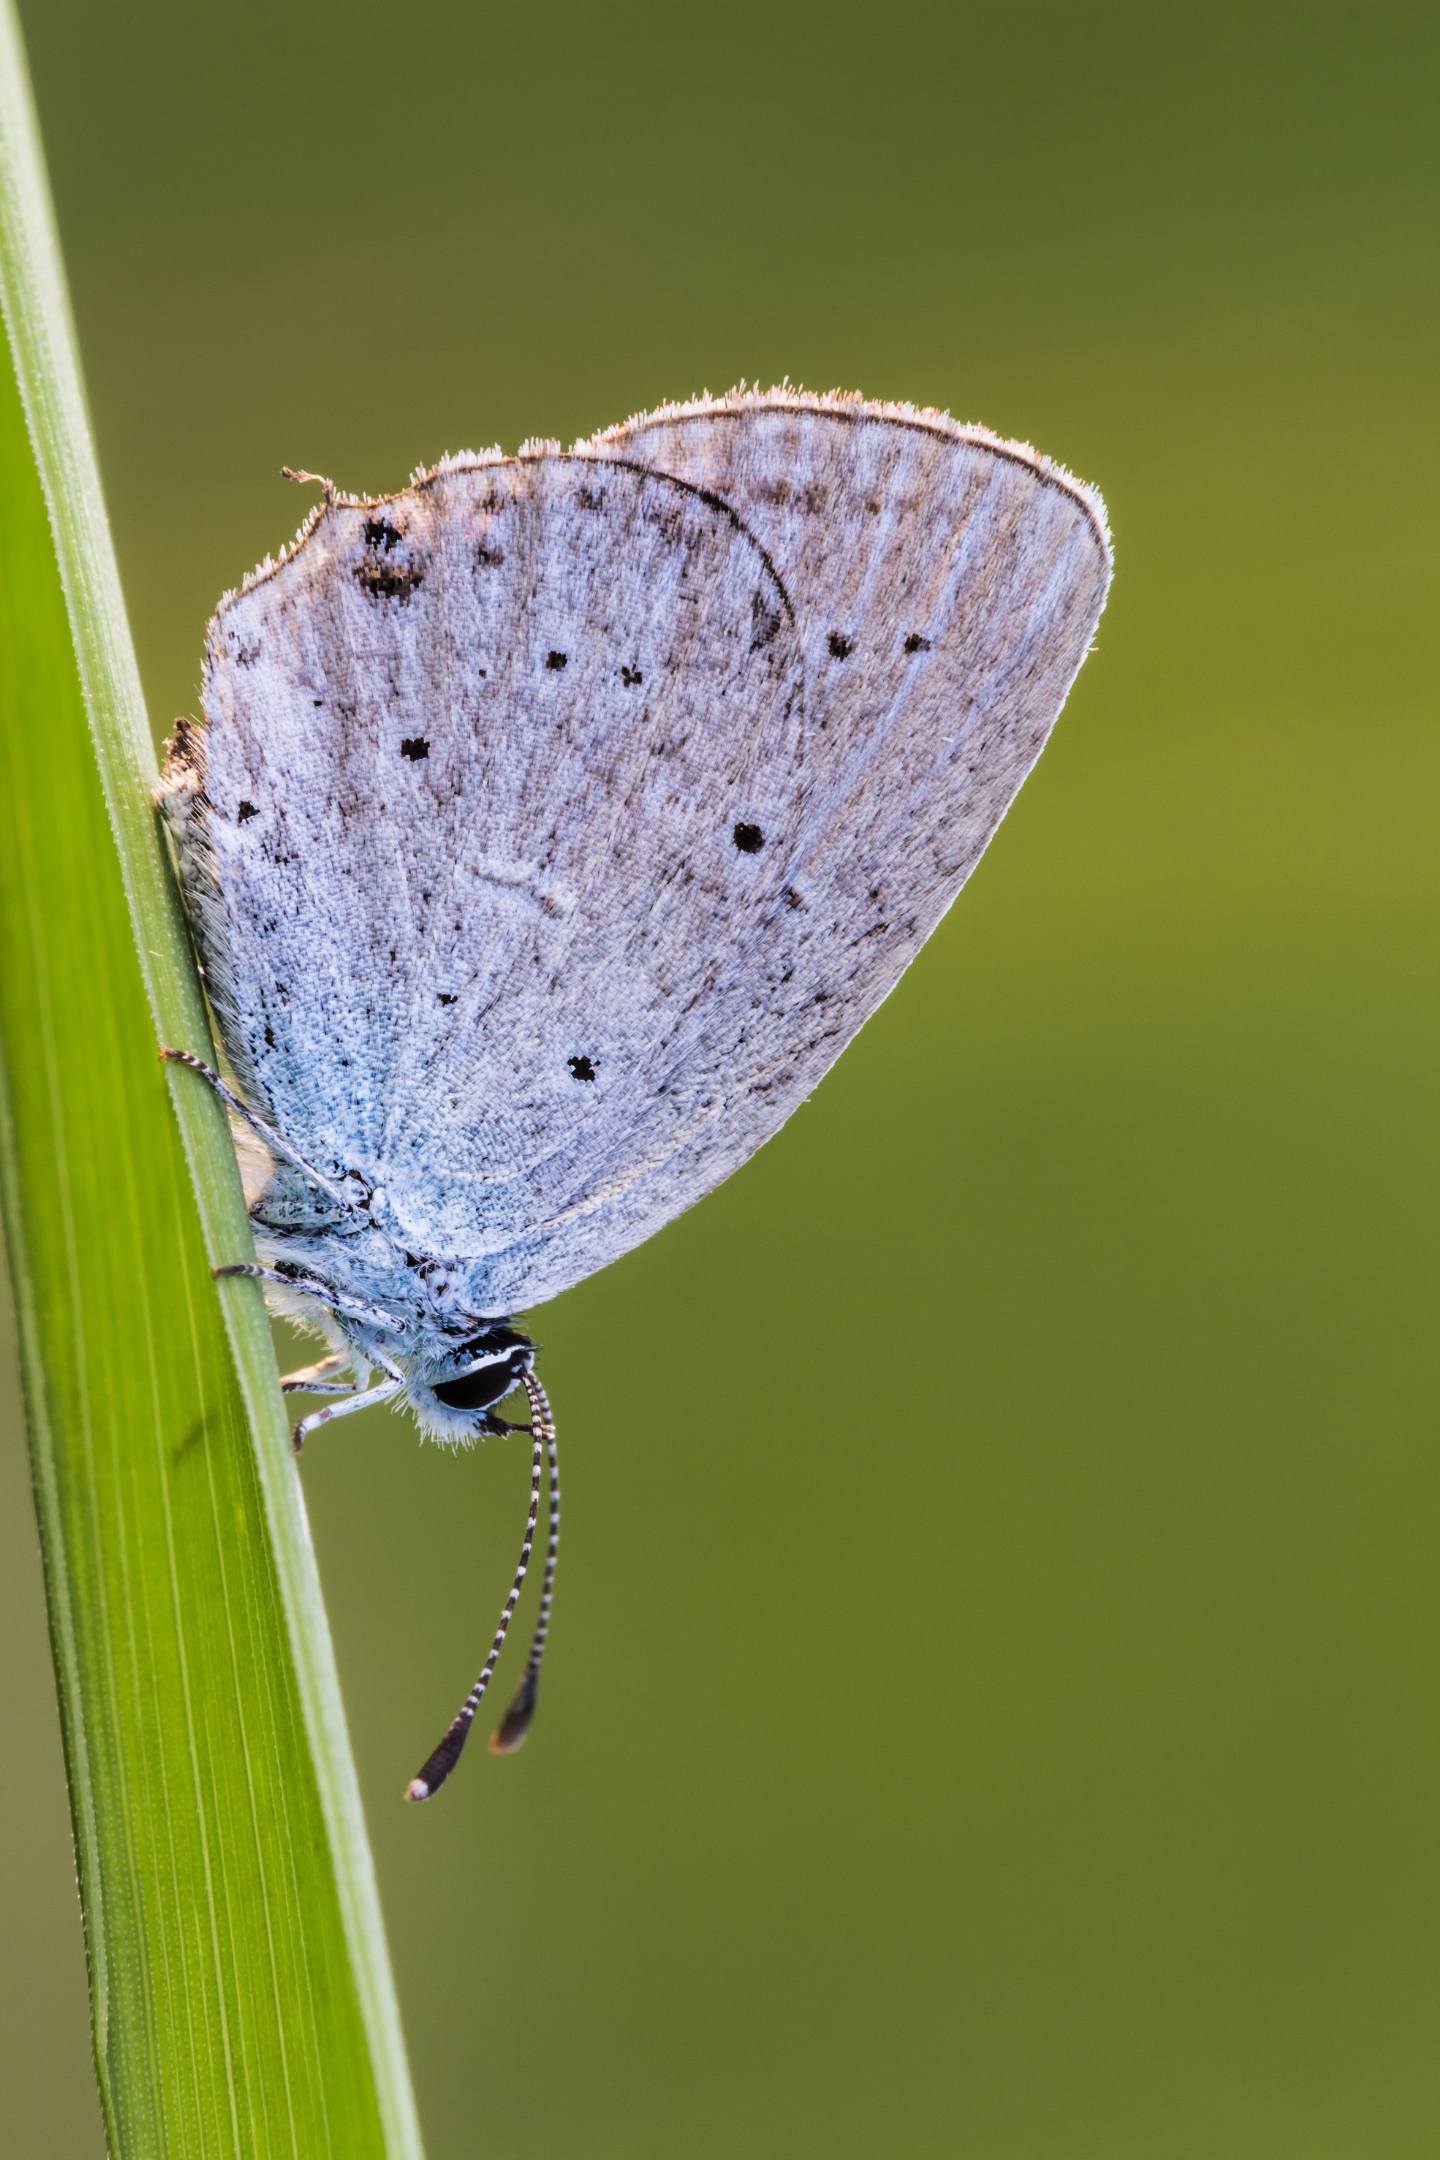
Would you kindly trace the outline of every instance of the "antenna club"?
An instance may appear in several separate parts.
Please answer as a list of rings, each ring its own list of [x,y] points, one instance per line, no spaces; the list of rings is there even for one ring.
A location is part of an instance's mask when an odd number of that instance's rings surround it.
[[[532,1726],[538,1699],[538,1676],[527,1672],[508,1709],[490,1739],[490,1751],[497,1756],[512,1754],[522,1746]]]

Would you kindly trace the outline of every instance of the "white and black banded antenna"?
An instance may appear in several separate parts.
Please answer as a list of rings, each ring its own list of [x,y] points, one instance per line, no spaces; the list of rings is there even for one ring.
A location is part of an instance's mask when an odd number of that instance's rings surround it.
[[[438,1745],[405,1789],[405,1799],[417,1802],[433,1797],[457,1765],[479,1707],[498,1663],[529,1567],[538,1521],[544,1468],[549,1470],[548,1543],[540,1605],[529,1658],[519,1688],[491,1740],[494,1753],[512,1753],[523,1743],[535,1715],[544,1650],[552,1610],[559,1545],[560,1484],[556,1428],[548,1396],[537,1375],[528,1365],[519,1376],[531,1409],[532,1465],[527,1521],[518,1563],[486,1660],[475,1683]]]

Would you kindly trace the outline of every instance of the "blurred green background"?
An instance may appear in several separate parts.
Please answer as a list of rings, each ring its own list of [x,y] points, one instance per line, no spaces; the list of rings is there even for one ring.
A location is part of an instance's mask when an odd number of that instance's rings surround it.
[[[381,1412],[313,1446],[305,1466],[432,2160],[904,2154],[979,2160],[1401,2160],[1440,2142],[1436,1362],[1436,554],[1435,15],[1418,7],[862,6],[395,6],[300,0],[222,9],[31,0],[24,12],[110,500],[157,731],[195,702],[201,633],[213,600],[300,518],[282,460],[375,491],[445,450],[579,432],[740,375],[928,401],[1034,441],[1105,490],[1118,539],[1115,595],[1059,733],[967,895],[891,1003],[774,1146],[696,1213],[538,1318],[568,1457],[567,1542],[543,1720],[513,1764],[476,1757],[435,1809],[404,1809],[399,1790],[472,1674],[509,1569],[528,1467],[515,1445],[452,1461]],[[10,1342],[0,1452],[0,2087],[15,2152],[96,2156],[81,1943]],[[881,1384],[856,1399],[855,1342]]]

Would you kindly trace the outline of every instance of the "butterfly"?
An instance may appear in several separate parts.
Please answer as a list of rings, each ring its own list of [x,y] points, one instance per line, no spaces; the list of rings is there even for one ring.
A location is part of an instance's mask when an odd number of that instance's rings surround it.
[[[331,1352],[281,1384],[329,1398],[295,1427],[295,1440],[372,1403],[399,1402],[440,1442],[528,1429],[533,1471],[521,1557],[481,1674],[406,1796],[427,1799],[454,1769],[498,1660],[533,1550],[547,1476],[549,1553],[526,1673],[491,1745],[518,1747],[535,1713],[558,1554],[559,1480],[554,1415],[515,1319],[636,1246],[722,1181],[777,1131],[891,989],[970,875],[1052,728],[1095,633],[1112,570],[1104,506],[1097,495],[1036,452],[930,411],[782,388],[666,407],[578,443],[447,458],[396,494],[367,500],[325,490],[294,543],[222,600],[207,634],[201,723],[178,723],[159,792],[231,1085],[190,1052],[161,1053],[202,1073],[264,1150],[265,1174],[250,1206],[258,1257],[222,1271],[259,1277],[277,1308],[320,1329]],[[498,1407],[516,1389],[529,1399],[529,1428],[510,1426]]]

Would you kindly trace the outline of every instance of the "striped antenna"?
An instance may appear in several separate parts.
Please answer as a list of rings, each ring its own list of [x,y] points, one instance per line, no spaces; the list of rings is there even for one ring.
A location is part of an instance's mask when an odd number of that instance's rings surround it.
[[[527,1371],[522,1377],[535,1414],[532,1424],[532,1466],[528,1516],[518,1564],[483,1668],[452,1723],[419,1772],[405,1788],[405,1798],[415,1803],[433,1797],[455,1768],[503,1648],[522,1589],[531,1556],[539,1512],[546,1446],[553,1447],[555,1435],[548,1401],[538,1381]]]
[[[541,1669],[551,1617],[559,1548],[561,1495],[556,1431],[548,1398],[537,1376],[528,1368],[522,1376],[532,1412],[532,1434],[545,1436],[548,1468],[548,1546],[538,1614],[525,1673],[513,1699],[490,1741],[491,1752],[502,1755],[512,1753],[523,1744],[536,1713]]]

